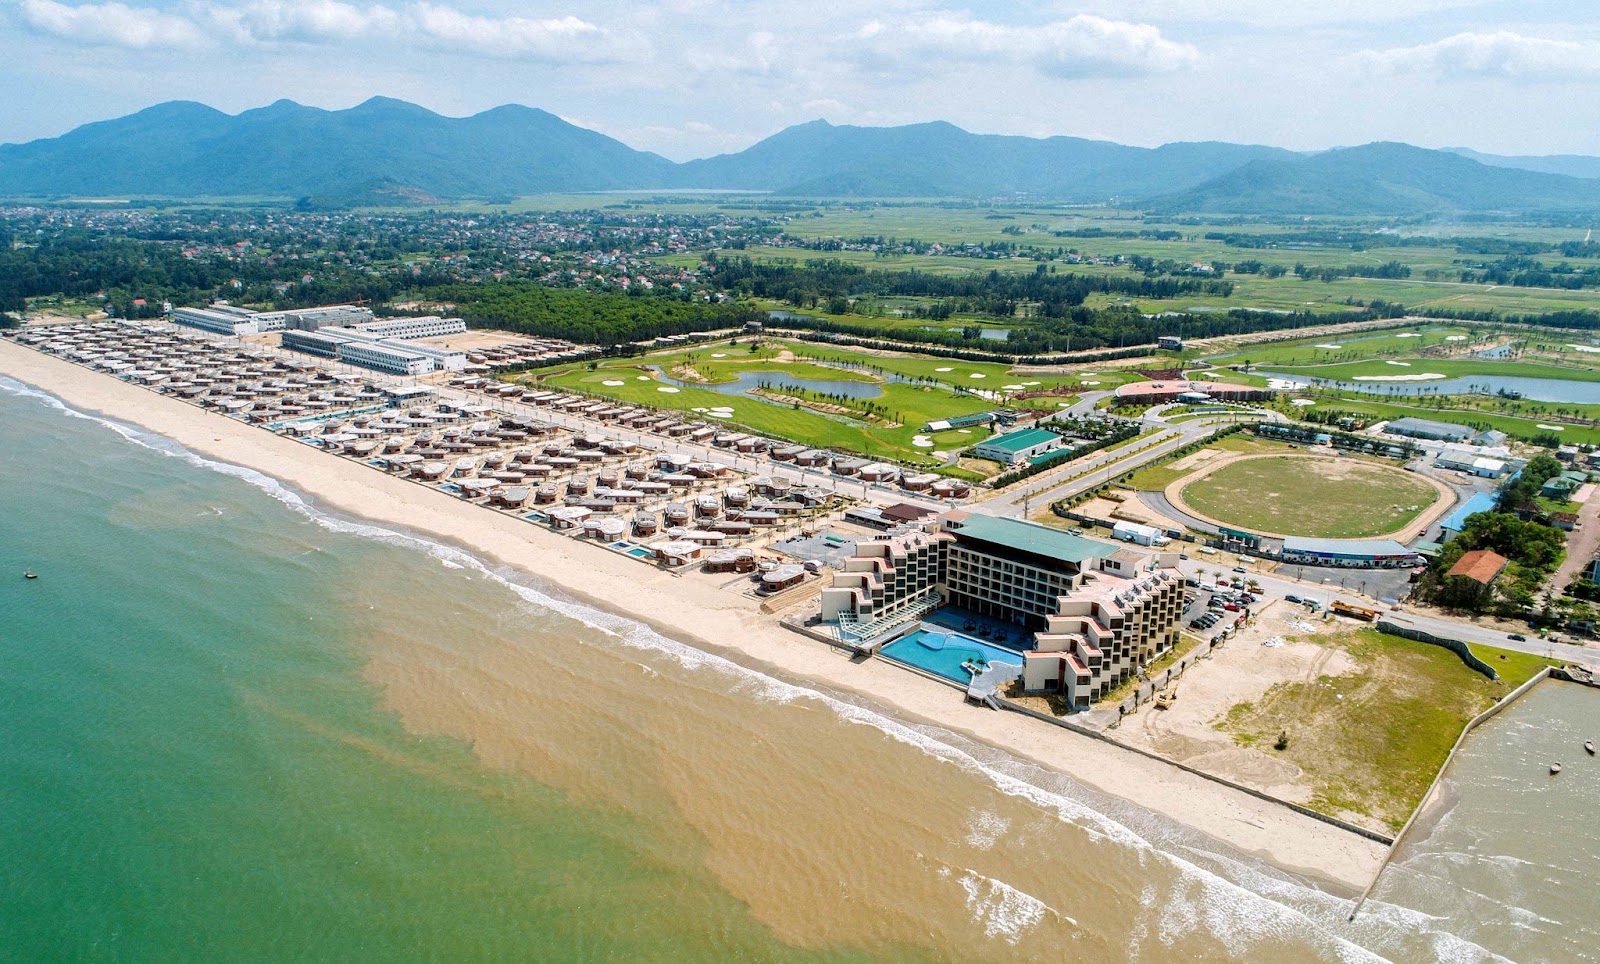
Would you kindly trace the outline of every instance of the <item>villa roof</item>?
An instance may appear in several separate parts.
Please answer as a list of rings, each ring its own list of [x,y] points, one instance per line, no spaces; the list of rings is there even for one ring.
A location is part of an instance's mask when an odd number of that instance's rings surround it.
[[[1507,566],[1509,559],[1489,550],[1474,550],[1465,553],[1447,573],[1447,577],[1462,576],[1485,585],[1491,584]]]

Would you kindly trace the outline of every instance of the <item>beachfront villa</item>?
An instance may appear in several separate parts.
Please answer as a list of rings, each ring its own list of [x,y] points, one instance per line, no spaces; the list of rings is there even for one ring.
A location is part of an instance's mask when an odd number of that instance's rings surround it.
[[[1176,555],[1114,546],[1024,521],[953,511],[932,520],[899,527],[882,536],[861,541],[821,595],[821,620],[837,628],[840,638],[869,651],[904,634],[937,609],[946,606],[1032,632],[1031,646],[1018,652],[1024,691],[1061,694],[1074,709],[1087,709],[1098,697],[1176,644],[1184,604],[1183,579],[1176,569]]]

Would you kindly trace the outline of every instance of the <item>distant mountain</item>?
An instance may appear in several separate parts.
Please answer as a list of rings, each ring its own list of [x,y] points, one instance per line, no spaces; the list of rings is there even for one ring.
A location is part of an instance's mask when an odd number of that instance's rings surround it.
[[[441,197],[504,195],[662,186],[668,183],[676,165],[658,155],[637,151],[603,135],[568,123],[544,111],[518,106],[503,106],[466,118],[448,118],[400,100],[375,98],[348,110],[328,111],[284,101],[231,116],[193,102],[166,103],[121,119],[86,125],[57,138],[0,147],[0,194],[35,196],[135,195],[148,196],[339,196],[380,180]]]
[[[1252,160],[1296,157],[1291,152],[1275,148],[1214,143],[1181,143],[1150,149],[1064,136],[1045,138],[972,134],[944,121],[889,128],[836,126],[820,120],[787,128],[741,152],[685,163],[680,172],[691,186],[754,189],[801,196],[893,196],[971,197],[1022,194],[1069,200],[1090,201],[1146,196],[1157,191],[1191,187]]]
[[[1446,147],[1444,151],[1457,154],[1490,166],[1506,167],[1545,173],[1557,174],[1581,178],[1600,178],[1600,157],[1577,155],[1511,156],[1485,154],[1463,147]]]
[[[1600,210],[1600,181],[1486,165],[1450,152],[1423,149],[1403,144],[1379,142],[1359,147],[1333,150],[1298,159],[1254,161],[1189,190],[1152,197],[1148,204],[1153,210],[1237,214],[1352,214],[1407,215],[1434,213]]]
[[[886,128],[836,126],[820,120],[788,128],[738,152],[677,164],[533,108],[506,105],[465,118],[448,118],[401,100],[375,98],[349,110],[329,111],[284,101],[232,116],[192,101],[165,103],[123,118],[84,125],[60,137],[0,147],[0,197],[170,196],[179,197],[254,196],[297,199],[302,209],[427,204],[442,199],[635,189],[742,189],[814,197],[1024,197],[1148,207],[1159,210],[1255,214],[1410,214],[1440,212],[1600,210],[1600,181],[1568,175],[1600,170],[1596,158],[1501,158],[1383,143],[1313,154],[1220,142],[1174,143],[1151,149],[1065,136],[1042,138],[973,134],[944,121]],[[1539,162],[1552,171],[1520,169]]]

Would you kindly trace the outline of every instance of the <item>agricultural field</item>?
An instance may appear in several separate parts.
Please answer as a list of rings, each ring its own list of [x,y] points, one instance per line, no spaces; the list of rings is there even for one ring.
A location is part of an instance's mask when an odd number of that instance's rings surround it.
[[[1271,534],[1348,539],[1374,537],[1403,529],[1438,500],[1438,491],[1426,481],[1394,467],[1353,458],[1287,455],[1245,458],[1207,470],[1181,487],[1181,500],[1199,514],[1232,527]]]

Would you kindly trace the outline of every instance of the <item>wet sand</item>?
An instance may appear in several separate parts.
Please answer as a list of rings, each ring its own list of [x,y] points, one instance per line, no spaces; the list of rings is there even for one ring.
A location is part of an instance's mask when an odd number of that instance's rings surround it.
[[[376,522],[409,528],[527,573],[589,603],[640,620],[663,633],[781,678],[815,681],[834,691],[856,694],[901,720],[938,725],[1067,775],[1095,789],[1127,799],[1336,892],[1352,894],[1365,886],[1382,863],[1385,848],[1373,841],[1123,749],[1022,716],[966,706],[952,689],[876,660],[856,665],[836,650],[783,629],[750,598],[720,589],[707,578],[669,573],[485,509],[256,428],[0,340],[0,372],[57,395],[69,404],[152,430],[209,457],[254,469],[290,484],[327,507]]]

